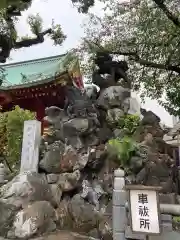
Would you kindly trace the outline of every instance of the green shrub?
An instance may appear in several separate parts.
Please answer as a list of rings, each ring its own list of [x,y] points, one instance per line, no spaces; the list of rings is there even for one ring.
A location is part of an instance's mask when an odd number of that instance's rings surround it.
[[[140,117],[137,115],[132,115],[126,114],[128,115],[125,115],[119,119],[118,123],[118,127],[122,129],[125,129],[126,130],[128,135],[132,135],[135,131],[139,125],[140,123]]]
[[[21,151],[22,145],[23,133],[24,121],[28,120],[32,120],[35,119],[35,114],[31,112],[28,110],[24,110],[19,107],[20,106],[15,106],[14,110],[8,112],[2,113],[0,113],[0,142],[1,146],[0,147],[1,149],[0,154],[6,157],[8,161],[11,166],[16,165],[20,162]]]
[[[109,140],[108,145],[108,151],[111,157],[115,159],[119,164],[121,167],[126,168],[129,166],[131,157],[138,151],[138,147],[136,143],[132,139],[128,137],[125,137],[121,139],[117,139],[119,138]]]
[[[173,219],[174,222],[179,223],[180,223],[180,216],[174,216]]]

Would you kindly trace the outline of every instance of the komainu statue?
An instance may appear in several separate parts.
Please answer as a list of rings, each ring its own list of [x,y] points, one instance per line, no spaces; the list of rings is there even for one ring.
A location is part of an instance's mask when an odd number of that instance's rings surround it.
[[[117,82],[121,79],[123,79],[129,86],[129,80],[127,76],[128,66],[127,62],[125,61],[114,61],[110,55],[110,54],[100,51],[96,53],[96,56],[94,60],[95,65],[99,68],[93,72],[92,78],[92,82],[96,85],[100,87],[100,89],[105,88],[111,85],[116,85]],[[107,78],[100,76],[105,74],[107,74],[111,77]],[[111,80],[111,84],[110,82]]]

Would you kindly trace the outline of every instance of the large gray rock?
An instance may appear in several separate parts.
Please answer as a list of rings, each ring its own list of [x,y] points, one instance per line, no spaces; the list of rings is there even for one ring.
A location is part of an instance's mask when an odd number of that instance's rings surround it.
[[[121,109],[123,101],[127,98],[130,97],[130,89],[124,88],[120,86],[111,86],[102,91],[102,92],[99,97],[97,101],[97,105],[102,108],[108,110],[110,108],[115,108],[115,107],[119,108],[120,107]]]
[[[128,114],[132,114],[132,115],[136,114],[140,116],[141,115],[140,110],[140,105],[136,98],[128,97],[130,98],[126,98],[123,102],[122,105],[122,109],[124,112],[124,113]]]
[[[40,168],[44,170],[49,173],[60,173],[61,171],[60,166],[60,162],[65,149],[65,148],[64,144],[60,141],[58,141],[52,144],[47,147],[47,151],[44,156],[43,159],[41,159],[39,164]]]
[[[60,203],[62,195],[62,191],[59,185],[55,184],[50,184],[50,188],[52,193],[54,205],[55,204],[57,207]]]
[[[106,119],[109,125],[114,126],[112,125],[117,125],[119,120],[120,120],[120,118],[124,116],[124,112],[120,109],[118,108],[114,108],[112,109],[108,109]]]
[[[69,172],[73,172],[74,167],[78,162],[79,157],[77,151],[70,145],[69,145],[65,147],[65,150],[63,156],[62,154],[62,158],[60,162],[60,170],[62,173]]]
[[[58,218],[58,225],[62,230],[66,229],[71,230],[73,230],[77,232],[83,232],[87,234],[89,232],[94,229],[98,227],[99,217],[99,213],[95,210],[93,205],[90,204],[86,201],[85,201],[79,194],[74,196],[71,200],[63,200],[60,204],[56,211],[56,214]]]
[[[154,126],[155,124],[159,124],[161,120],[156,114],[151,111],[146,111],[145,109],[141,108],[141,113],[143,116],[143,118],[141,122],[142,125],[147,125]]]
[[[92,132],[96,129],[99,124],[98,120],[97,119],[95,115],[94,117],[92,113],[92,116],[88,116],[87,118],[74,118],[68,121],[63,124],[63,128],[64,136],[68,138],[68,137],[75,136],[83,136],[88,134]]]
[[[112,216],[105,216],[103,220],[100,222],[99,227],[99,233],[102,239],[107,240],[113,240],[112,222]]]
[[[58,129],[55,129],[54,126],[49,126],[48,129],[47,135],[46,133],[42,138],[44,141],[44,142],[48,143],[48,145],[52,144],[56,141],[60,141],[65,142],[65,137],[63,131]],[[62,126],[62,123],[61,124]]]
[[[96,135],[99,140],[99,144],[104,144],[110,139],[113,137],[113,133],[112,130],[105,125],[103,127],[99,128],[99,130]]]
[[[59,174],[55,174],[51,173],[53,174],[48,174],[46,175],[47,179],[47,181],[49,184],[53,184],[57,182],[59,178]]]
[[[95,207],[86,200],[85,200],[80,196],[82,195],[76,194],[72,199],[66,200],[61,201],[61,202],[56,210],[56,214],[58,219],[57,223],[60,229],[65,230],[72,230],[77,232],[84,233],[90,236],[95,236],[101,239],[112,239],[112,203],[109,205],[111,206],[107,205],[105,207],[100,209],[100,211],[97,211]],[[97,188],[95,192],[99,192]],[[98,188],[98,186],[95,187]]]
[[[68,140],[67,143],[77,150],[82,149],[84,146],[84,142],[83,142],[81,137],[77,136],[72,136],[70,138],[70,136],[65,138]]]
[[[88,181],[87,180],[83,180],[82,186],[83,190],[81,194],[81,197],[85,199],[90,203],[95,206],[98,211],[100,210],[99,198],[103,195],[105,194],[105,193],[101,186],[98,182],[94,182],[94,184],[92,184]]]
[[[127,134],[127,130],[125,129],[120,129],[116,128],[115,130],[114,128],[113,134],[114,132],[114,137],[117,138],[121,139],[125,137]]]
[[[79,181],[81,177],[81,174],[79,170],[77,170],[72,173],[63,173],[59,175],[58,186],[61,188],[62,192],[66,192],[71,191],[77,188],[78,186]]]
[[[112,199],[110,202],[109,200],[107,204],[104,208],[104,215],[99,224],[99,229],[98,227],[99,233],[99,234],[101,237],[101,239],[107,240],[111,240],[113,239],[112,218],[112,208],[113,210],[112,203]]]
[[[73,218],[72,220],[71,215],[69,211],[68,207],[70,200],[71,199],[63,199],[60,203],[57,209],[56,208],[57,224],[59,229],[66,230],[66,229],[68,230],[72,229],[73,225]]]
[[[84,147],[86,150],[89,146],[90,147],[96,146],[100,144],[99,133],[99,129],[96,129],[97,131],[90,134],[88,134],[88,136],[84,138],[83,139]]]
[[[13,180],[9,182],[0,189],[1,197],[1,201],[7,204],[11,204],[19,208],[26,206],[29,202],[40,201],[44,200],[49,201],[53,203],[51,190],[44,175],[36,173],[26,172],[27,173],[22,173],[16,176]]]
[[[123,102],[121,106],[122,106],[122,111],[126,114],[129,112],[130,108],[130,99],[132,98],[126,98]]]
[[[31,205],[28,206],[24,209],[18,212],[17,214],[11,230],[8,235],[10,237],[23,238],[27,238],[31,237],[36,234],[41,234],[47,232],[51,232],[55,230],[56,228],[56,223],[55,225],[56,218],[55,211],[48,201],[41,201],[40,202],[36,202]]]
[[[71,218],[74,219],[73,224],[73,229],[78,232],[82,232],[87,233],[91,230],[97,227],[97,225],[99,218],[99,213],[95,211],[94,206],[86,202],[82,199],[80,195],[75,195],[70,202],[68,206],[69,211],[71,214]]]
[[[66,146],[65,151],[62,157],[60,164],[60,168],[62,173],[69,172],[73,172],[75,170],[79,170],[83,169],[86,165],[88,161],[89,156],[89,152],[85,153],[78,153],[71,145],[67,145],[69,146]]]
[[[17,209],[15,206],[10,204],[6,204],[2,202],[0,202],[0,215],[1,213],[0,220],[0,235],[6,237],[7,234],[13,223],[14,217],[16,213]]]
[[[107,156],[107,152],[106,148],[104,144],[101,144],[101,145],[93,147],[90,152],[89,159],[87,165],[90,169],[97,171],[98,171],[103,167],[105,160]]]
[[[46,118],[45,116],[44,120],[46,121],[56,129],[62,129],[62,123],[67,121],[69,119],[65,112],[64,111],[64,110],[59,108],[55,106],[51,106],[51,107],[45,109]]]

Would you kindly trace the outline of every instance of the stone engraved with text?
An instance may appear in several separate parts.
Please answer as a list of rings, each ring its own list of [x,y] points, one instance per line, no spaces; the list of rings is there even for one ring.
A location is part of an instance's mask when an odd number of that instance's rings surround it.
[[[41,134],[41,124],[40,122],[35,120],[30,120],[32,121],[25,121],[24,126],[23,142],[22,146],[21,165],[21,172],[28,171],[33,171],[37,172],[38,171],[38,167],[39,149],[39,145]]]

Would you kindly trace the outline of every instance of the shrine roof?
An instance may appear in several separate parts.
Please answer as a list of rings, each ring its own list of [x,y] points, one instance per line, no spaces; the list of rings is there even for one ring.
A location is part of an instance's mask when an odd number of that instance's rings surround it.
[[[39,84],[47,83],[55,79],[55,76],[61,75],[67,73],[68,69],[68,64],[67,63],[69,55],[67,54],[62,54],[64,55],[59,55],[55,56],[32,60],[14,63],[8,64],[0,65],[0,77],[3,81],[2,85],[0,87],[1,90],[6,90],[15,88],[28,87]]]

